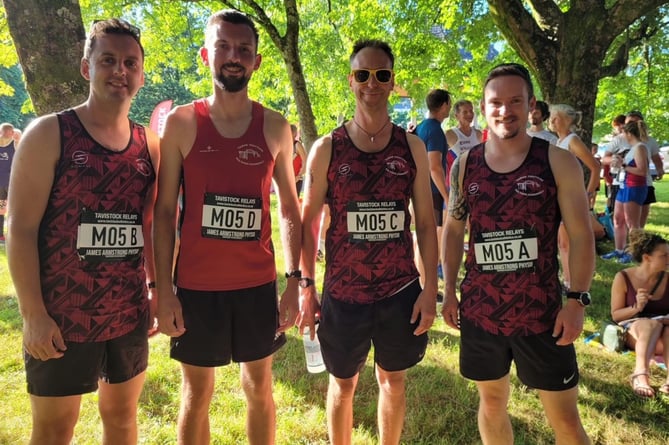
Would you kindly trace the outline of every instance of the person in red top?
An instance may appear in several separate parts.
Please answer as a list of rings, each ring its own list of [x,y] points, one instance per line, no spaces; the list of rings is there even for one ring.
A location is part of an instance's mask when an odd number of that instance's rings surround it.
[[[427,344],[427,332],[436,316],[437,262],[436,231],[426,148],[420,139],[392,123],[388,114],[388,98],[394,87],[393,54],[388,44],[377,40],[362,40],[355,44],[350,58],[351,70],[348,80],[356,99],[356,108],[353,118],[315,143],[309,157],[307,167],[308,175],[303,208],[304,238],[302,252],[303,279],[298,324],[301,332],[308,326],[313,338],[316,319],[320,317],[318,335],[326,368],[331,375],[327,398],[328,429],[331,444],[350,444],[353,425],[353,400],[360,370],[364,366],[372,343],[379,390],[379,443],[399,444],[405,416],[405,384],[407,369],[422,361]],[[319,303],[314,281],[320,215],[325,203],[330,208],[331,219],[326,236],[326,266],[322,308]],[[409,202],[413,203],[418,246],[425,266],[424,290],[420,285],[414,261]]]
[[[210,440],[208,412],[214,389],[215,368],[234,361],[241,363],[241,380],[248,404],[247,435],[250,444],[273,444],[275,436],[275,408],[272,391],[272,354],[285,343],[284,331],[294,325],[298,307],[299,258],[301,238],[300,215],[292,163],[292,138],[289,123],[279,114],[248,98],[248,82],[261,63],[258,47],[258,33],[254,23],[245,15],[235,10],[222,10],[213,14],[206,24],[204,45],[199,55],[212,74],[213,94],[190,104],[177,107],[168,115],[161,143],[161,165],[154,231],[160,331],[172,337],[170,356],[182,363],[182,399],[178,423],[178,444],[207,444]],[[270,223],[270,188],[273,182],[277,192],[281,238],[287,269],[287,285],[279,303],[277,299],[276,270]],[[172,275],[177,203],[180,186],[183,190],[183,206],[179,219],[180,241],[175,271]]]
[[[526,133],[528,115],[535,101],[531,79],[526,67],[516,64],[503,64],[492,69],[484,83],[484,98],[481,107],[489,128],[489,139],[461,156],[453,165],[443,260],[445,266],[445,299],[442,312],[445,321],[450,327],[461,330],[460,368],[462,375],[476,382],[480,398],[478,417],[479,431],[484,444],[514,442],[508,410],[511,361],[515,362],[519,379],[529,387],[537,389],[557,443],[590,444],[579,417],[577,402],[579,373],[573,343],[582,332],[585,307],[590,301],[588,291],[594,270],[595,252],[587,200],[581,170],[574,156]],[[563,305],[558,275],[557,236],[560,219],[564,223],[570,242],[571,291]],[[456,283],[463,255],[466,221],[470,222],[469,246],[459,300],[456,295]]]
[[[65,111],[40,117],[27,128],[15,157],[9,192],[12,208],[10,216],[7,249],[10,270],[17,294],[24,323],[24,356],[33,417],[31,444],[70,444],[80,409],[81,394],[98,391],[104,444],[137,444],[136,406],[143,386],[148,358],[148,334],[155,324],[147,295],[154,298],[151,225],[155,188],[155,168],[158,164],[158,137],[149,130],[129,120],[128,115],[132,100],[144,82],[143,62],[144,54],[138,29],[122,20],[111,19],[95,22],[90,29],[81,62],[81,75],[91,83],[87,102]]]

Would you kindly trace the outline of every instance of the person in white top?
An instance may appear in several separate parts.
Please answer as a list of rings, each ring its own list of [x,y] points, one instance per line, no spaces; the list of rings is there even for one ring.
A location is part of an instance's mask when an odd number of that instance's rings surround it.
[[[581,120],[581,114],[569,105],[563,104],[550,105],[550,128],[557,133],[558,139],[556,145],[561,148],[570,151],[589,172],[584,172],[587,182],[586,187],[590,208],[593,207],[600,178],[600,165],[586,145],[575,132]],[[563,272],[564,286],[569,289],[570,280],[569,261],[569,240],[564,226],[561,223],[558,234],[558,244]]]
[[[481,142],[482,138],[482,134],[480,130],[472,127],[474,116],[474,110],[472,102],[468,100],[459,100],[454,104],[453,109],[458,125],[446,131],[447,144],[456,156]]]
[[[546,140],[553,145],[557,145],[557,137],[555,134],[544,128],[544,123],[550,117],[549,106],[545,101],[536,101],[535,107],[530,111],[529,116],[530,127],[527,130],[527,134],[531,136]]]

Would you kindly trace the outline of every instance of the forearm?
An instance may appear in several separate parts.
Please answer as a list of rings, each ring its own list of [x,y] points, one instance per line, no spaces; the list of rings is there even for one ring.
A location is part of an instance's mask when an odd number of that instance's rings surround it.
[[[153,256],[154,278],[159,289],[171,289],[172,285],[172,271],[174,255],[176,213],[172,212],[162,212],[155,214],[153,222],[153,240],[152,238]]]
[[[25,319],[35,314],[42,314],[46,313],[41,287],[39,259],[37,241],[37,231],[20,229],[20,222],[15,224],[10,216],[8,227],[7,257],[10,272],[17,296],[21,315]]]
[[[301,268],[303,276],[308,277],[313,279],[315,276],[315,260],[319,237],[320,227],[320,220],[321,210],[315,212],[307,208],[306,208],[304,213],[305,215],[302,228]]]
[[[430,176],[432,181],[435,185],[444,199],[447,199],[448,193],[446,188],[445,173],[444,169],[440,166],[430,169]]]
[[[446,294],[455,294],[457,284],[457,280],[464,252],[464,230],[458,230],[454,229],[452,224],[447,224],[442,245],[443,249],[442,257],[444,265],[444,281]]]
[[[280,232],[284,254],[285,267],[288,272],[299,269],[300,252],[302,241],[302,230],[298,206],[296,204],[292,206],[280,204]]]
[[[434,225],[423,225],[416,227],[417,241],[419,252],[424,265],[425,274],[424,281],[424,288],[428,290],[436,292],[438,287],[437,269],[438,259],[438,254],[436,232]]]
[[[595,269],[595,251],[594,238],[591,230],[587,231],[580,231],[575,235],[569,234],[569,252],[570,286],[573,291],[585,291],[589,290]]]

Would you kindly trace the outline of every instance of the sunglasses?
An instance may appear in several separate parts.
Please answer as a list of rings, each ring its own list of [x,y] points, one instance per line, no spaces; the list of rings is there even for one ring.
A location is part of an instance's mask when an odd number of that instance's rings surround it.
[[[376,70],[362,69],[352,70],[353,77],[356,83],[367,83],[370,77],[370,74],[374,76],[377,82],[382,84],[386,84],[390,82],[392,78],[393,74],[393,70],[389,69],[380,69]]]

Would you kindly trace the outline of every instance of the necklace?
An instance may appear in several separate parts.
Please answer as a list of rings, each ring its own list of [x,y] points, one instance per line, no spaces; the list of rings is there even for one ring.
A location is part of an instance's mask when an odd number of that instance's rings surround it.
[[[386,127],[390,122],[390,118],[386,121],[382,127],[376,132],[375,133],[371,133],[366,130],[359,124],[357,122],[354,117],[353,121],[355,125],[367,135],[372,143],[374,142],[376,136],[380,134]]]

